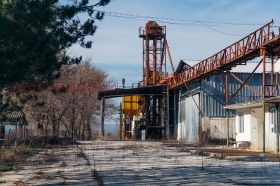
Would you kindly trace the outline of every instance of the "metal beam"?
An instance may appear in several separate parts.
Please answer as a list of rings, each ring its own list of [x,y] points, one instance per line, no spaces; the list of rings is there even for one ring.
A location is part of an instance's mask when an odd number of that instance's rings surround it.
[[[242,84],[244,84],[244,87],[245,86],[250,89],[254,92],[260,95],[261,95],[263,94],[252,87],[246,84],[245,82],[245,85],[244,82],[231,72],[230,71],[230,75],[233,77]]]
[[[244,86],[253,75],[261,63],[262,63],[263,59],[261,59],[261,60],[250,75],[248,77],[241,86],[235,93],[228,101],[226,104],[227,105],[228,105],[230,101],[234,99],[238,93]]]

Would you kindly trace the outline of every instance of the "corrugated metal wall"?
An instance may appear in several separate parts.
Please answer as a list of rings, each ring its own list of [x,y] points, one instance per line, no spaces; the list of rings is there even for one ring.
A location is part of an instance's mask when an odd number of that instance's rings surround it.
[[[185,86],[180,88],[180,99],[184,99],[192,94],[200,93],[201,97],[201,109],[203,117],[225,117],[225,110],[223,107],[225,104],[225,75],[224,73],[220,75],[213,75],[208,79],[204,79],[199,82],[189,85],[187,89]],[[247,87],[243,87],[237,96],[229,104],[238,103],[252,101],[256,100],[261,99],[261,96],[253,91]],[[262,74],[254,74],[251,78],[247,83],[249,85],[260,92],[262,88]],[[241,83],[239,82],[230,75],[229,76],[229,99],[236,92],[241,85]],[[237,77],[243,81],[249,76],[249,73],[234,73]],[[229,116],[235,116],[234,111],[230,111]]]
[[[199,120],[199,109],[196,104],[200,105],[199,104],[199,94],[196,94],[192,96],[194,97],[188,97],[179,101],[179,119],[177,131],[177,139],[179,140],[183,140],[189,143],[194,143],[198,142]]]

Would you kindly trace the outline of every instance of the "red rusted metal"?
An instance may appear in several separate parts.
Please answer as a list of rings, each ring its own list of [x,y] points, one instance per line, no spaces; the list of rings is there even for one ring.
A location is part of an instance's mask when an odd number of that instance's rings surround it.
[[[164,64],[165,51],[166,53],[165,46],[165,37],[166,39],[165,30],[166,30],[165,26],[160,26],[154,21],[150,21],[146,24],[146,28],[140,28],[139,31],[139,37],[144,39],[143,40],[143,73],[143,85],[146,86],[156,85],[159,81],[163,79],[166,73],[165,69],[162,68],[166,66],[165,62]],[[150,46],[150,42],[151,44],[153,46]]]
[[[144,74],[145,78],[145,81],[143,83],[144,86],[149,86],[150,82],[149,83],[150,75],[150,67],[149,60],[150,62],[149,55],[149,40],[146,40],[146,46],[144,47],[147,47],[143,50],[145,50],[145,66],[143,67],[145,70],[145,76]]]
[[[260,48],[264,47],[268,47],[276,44],[279,46],[280,37],[279,35],[275,37],[271,32],[270,28],[273,22],[271,22],[252,33],[235,43],[224,49],[212,56],[200,62],[194,66],[182,72],[171,78],[168,78],[166,81],[168,89],[174,88],[181,85],[185,83],[189,83],[193,81],[203,77],[211,74],[218,70],[224,71],[232,67],[240,64],[240,61],[246,61],[254,58],[260,56],[259,53]]]
[[[270,96],[273,96],[274,94],[275,85],[274,82],[274,59],[272,56],[271,61],[271,65],[270,80],[270,86],[271,84],[270,91]]]
[[[242,88],[244,85],[245,87],[245,85],[253,75],[257,69],[263,61],[263,58],[254,69],[253,71],[243,83],[239,88],[228,101],[226,104],[227,106],[231,100],[233,100]],[[263,90],[264,92],[264,87]]]
[[[153,72],[153,76],[152,78],[153,84],[156,84],[157,80],[157,38],[154,38],[153,41],[153,70],[152,74]]]
[[[169,46],[167,40],[165,40],[165,45],[168,55],[168,56],[172,70],[173,75],[175,71],[174,70],[173,62],[172,61],[171,54],[169,48]]]
[[[230,71],[230,75],[233,77],[242,84],[244,84],[244,86],[248,87],[250,89],[254,92],[260,95],[262,95],[262,93],[255,89],[245,83],[235,75],[231,72]]]
[[[266,79],[265,75],[266,77],[266,71],[265,73],[266,69],[266,63],[265,65],[266,61],[266,51],[263,49],[262,48],[260,52],[263,57],[262,62],[263,62],[263,66],[262,79],[262,88],[263,100],[266,96],[265,92],[266,93],[265,87],[266,89]]]

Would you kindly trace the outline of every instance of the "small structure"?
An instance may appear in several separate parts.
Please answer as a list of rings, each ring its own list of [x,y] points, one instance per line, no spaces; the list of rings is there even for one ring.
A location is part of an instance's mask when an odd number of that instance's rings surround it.
[[[274,97],[272,98],[268,98],[264,100],[260,100],[258,101],[241,103],[237,104],[229,105],[224,108],[228,109],[232,109],[236,111],[236,119],[235,123],[236,133],[236,146],[245,146],[249,145],[250,149],[255,150],[275,151],[279,152],[279,109],[280,97]]]
[[[26,127],[24,126],[28,125],[25,115],[23,112],[4,112],[0,113],[0,129],[1,127],[0,134],[0,146],[4,144],[6,140],[7,141],[11,141],[9,140],[15,141],[18,139],[25,139],[27,135]]]

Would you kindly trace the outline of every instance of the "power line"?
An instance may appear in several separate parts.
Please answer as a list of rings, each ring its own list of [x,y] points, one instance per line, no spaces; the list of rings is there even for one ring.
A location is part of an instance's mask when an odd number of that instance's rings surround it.
[[[236,36],[244,36],[248,34],[235,34],[223,32],[219,30],[213,28],[208,25],[207,25],[202,22],[201,23],[201,24],[214,31],[218,32],[222,34]]]
[[[207,27],[207,28],[212,30],[221,34],[235,36],[244,36],[248,34],[236,34],[224,32],[219,30],[215,28],[212,27],[217,26],[248,26],[261,25],[265,25],[262,23],[247,23],[227,22],[220,22],[210,21],[192,20],[182,19],[178,19],[163,17],[146,16],[133,14],[123,13],[107,11],[103,11],[107,16],[120,18],[131,19],[142,21],[152,20],[156,20],[159,22],[168,24],[179,25],[201,25]]]
[[[133,19],[138,18],[148,19],[159,20],[165,21],[166,23],[175,24],[198,24],[202,23],[206,24],[213,24],[221,26],[222,25],[234,25],[245,26],[260,25],[264,25],[264,23],[246,23],[230,22],[226,22],[208,21],[195,20],[179,19],[163,17],[160,17],[148,16],[132,14],[116,12],[106,11],[101,11],[105,13],[105,15],[112,16],[112,17],[116,16],[124,18],[129,18]],[[97,11],[99,11],[98,9]],[[214,25],[210,25],[212,26]]]

